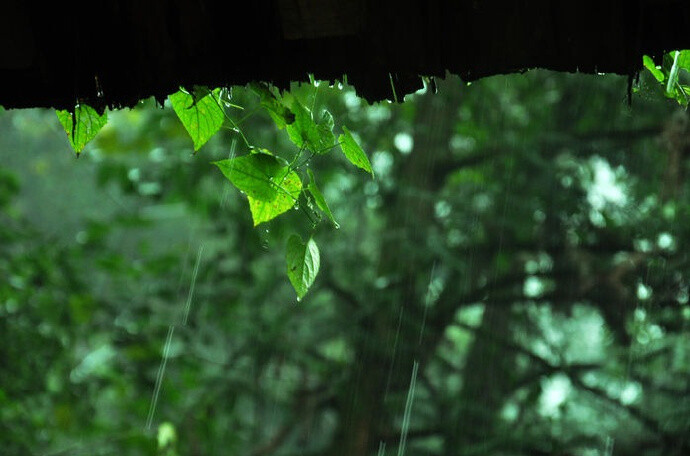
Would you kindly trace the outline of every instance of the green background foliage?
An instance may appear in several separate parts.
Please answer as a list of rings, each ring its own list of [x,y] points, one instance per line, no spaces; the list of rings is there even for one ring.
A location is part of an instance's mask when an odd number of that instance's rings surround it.
[[[662,87],[652,74],[643,74],[631,107],[625,104],[626,79],[533,72],[524,75],[488,78],[468,86],[455,79],[439,82],[439,95],[425,89],[400,104],[367,105],[350,90],[321,83],[294,87],[288,97],[262,85],[218,95],[225,125],[197,151],[173,109],[157,109],[150,101],[133,110],[109,113],[109,121],[79,160],[73,160],[61,126],[51,113],[35,111],[1,113],[0,236],[0,343],[0,447],[6,455],[106,454],[395,455],[444,455],[684,455],[688,453],[690,362],[687,242],[690,238],[687,171],[688,117],[673,101],[657,96]],[[296,175],[293,208],[258,225],[248,199],[273,201],[291,172]],[[354,170],[348,152],[323,155],[321,147],[350,129],[368,158],[374,179]],[[305,245],[311,239],[318,244],[319,268]]]

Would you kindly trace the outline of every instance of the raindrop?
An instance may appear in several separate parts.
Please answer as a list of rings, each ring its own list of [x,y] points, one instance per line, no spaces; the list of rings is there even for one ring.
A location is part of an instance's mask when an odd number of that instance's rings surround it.
[[[145,429],[151,429],[151,427],[159,397],[162,383],[166,368],[170,352],[170,348],[174,331],[174,326],[170,325],[168,331],[166,341],[164,346],[162,359],[158,370],[153,393],[146,422]]]
[[[412,407],[416,390],[416,383],[419,365],[419,361],[414,360],[410,384],[404,412],[400,442],[398,449],[398,456],[404,455],[410,423],[410,419]]]
[[[182,322],[183,327],[187,325],[188,318],[190,311],[196,283],[204,247],[205,245],[201,244],[197,253],[197,257],[193,271],[188,295],[184,310],[184,314]]]

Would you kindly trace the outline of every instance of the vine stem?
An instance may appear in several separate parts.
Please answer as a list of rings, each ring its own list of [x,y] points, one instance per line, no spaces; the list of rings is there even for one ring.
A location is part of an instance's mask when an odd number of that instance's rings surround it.
[[[680,51],[675,51],[674,61],[669,74],[669,78],[667,83],[666,90],[667,93],[671,93],[674,85],[676,82],[679,69],[678,64],[679,59],[680,55]]]
[[[232,129],[240,135],[244,142],[246,146],[250,149],[252,149],[252,147],[248,140],[242,131],[239,127],[229,115],[223,105],[220,99],[215,96],[212,91],[210,91],[211,97],[221,110],[225,118],[231,125]]]

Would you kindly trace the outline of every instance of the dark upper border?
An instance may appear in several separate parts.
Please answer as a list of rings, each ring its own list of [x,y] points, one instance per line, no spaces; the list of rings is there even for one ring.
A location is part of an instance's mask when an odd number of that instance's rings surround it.
[[[690,48],[690,0],[682,0],[374,0],[254,0],[239,2],[216,0],[111,0],[82,2],[51,2],[37,14],[25,0],[5,0],[0,18],[0,104],[7,108],[46,107],[71,108],[78,100],[98,108],[131,106],[140,100],[154,95],[159,101],[182,85],[240,85],[261,79],[285,88],[292,80],[305,80],[309,72],[319,79],[341,79],[344,73],[360,94],[371,101],[392,98],[391,75],[399,97],[420,87],[419,75],[444,75],[447,70],[468,81],[494,74],[517,72],[536,67],[562,71],[605,72],[632,75],[639,71],[642,54],[660,56],[664,51]]]

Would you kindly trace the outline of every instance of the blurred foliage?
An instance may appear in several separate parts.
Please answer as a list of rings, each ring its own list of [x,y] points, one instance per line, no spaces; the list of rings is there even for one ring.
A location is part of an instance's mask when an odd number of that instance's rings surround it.
[[[61,126],[44,111],[5,112],[0,115],[0,205],[0,277],[0,447],[6,455],[207,455],[211,454],[274,455],[687,455],[690,451],[690,318],[687,244],[690,239],[689,183],[690,121],[686,112],[643,90],[626,106],[624,78],[532,72],[523,75],[488,78],[466,86],[453,77],[412,95],[402,104],[367,105],[350,90],[319,83],[294,87],[287,99],[307,100],[311,113],[329,112],[368,153],[373,180],[354,173],[346,155],[305,162],[299,208],[315,204],[321,211],[292,210],[255,228],[246,201],[210,163],[250,154],[248,144],[258,144],[289,164],[301,148],[295,141],[318,141],[317,137],[276,132],[275,122],[290,124],[291,113],[264,93],[236,87],[228,98],[244,112],[237,124],[247,141],[231,128],[222,129],[194,155],[187,132],[172,109],[157,109],[149,100],[136,109],[110,113],[108,123],[77,161],[71,159]],[[291,246],[292,256],[314,258],[310,238],[320,245],[319,276],[298,265],[299,279],[314,283],[299,304],[286,273],[285,250]],[[319,216],[339,223],[313,224]]]

